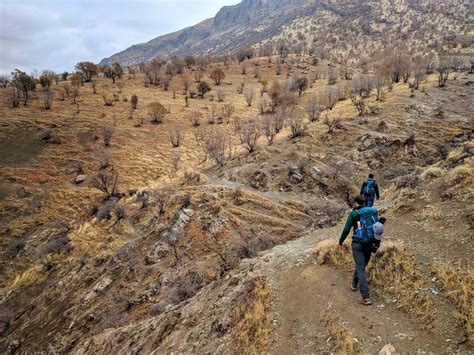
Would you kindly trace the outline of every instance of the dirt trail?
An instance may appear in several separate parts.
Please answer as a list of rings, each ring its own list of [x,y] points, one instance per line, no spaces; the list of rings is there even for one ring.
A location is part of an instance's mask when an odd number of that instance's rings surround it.
[[[360,296],[358,292],[352,292],[348,286],[348,272],[315,263],[313,255],[314,246],[321,240],[329,238],[337,239],[341,226],[331,228],[317,231],[311,234],[272,249],[259,260],[258,267],[262,273],[269,277],[270,287],[274,302],[273,306],[274,320],[270,338],[269,353],[278,354],[334,352],[334,344],[325,333],[324,325],[321,319],[321,313],[326,310],[340,318],[343,325],[353,332],[358,342],[359,350],[363,353],[378,353],[385,344],[392,343],[400,353],[449,353],[466,351],[456,345],[456,330],[450,331],[448,323],[443,329],[425,329],[421,323],[396,308],[396,304],[387,303],[373,292],[373,304],[370,308],[356,304]]]

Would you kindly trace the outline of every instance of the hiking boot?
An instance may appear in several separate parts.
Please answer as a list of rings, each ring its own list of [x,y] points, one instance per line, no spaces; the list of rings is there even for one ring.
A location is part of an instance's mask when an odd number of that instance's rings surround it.
[[[351,276],[350,278],[349,276],[348,281],[348,282],[352,291],[357,291],[357,284],[354,283]]]
[[[372,304],[371,300],[368,298],[362,298],[364,299],[360,299],[358,302],[359,304],[369,306]]]

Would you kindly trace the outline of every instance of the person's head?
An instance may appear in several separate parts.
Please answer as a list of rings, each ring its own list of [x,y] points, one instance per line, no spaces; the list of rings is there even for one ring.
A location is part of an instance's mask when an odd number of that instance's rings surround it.
[[[371,179],[375,178],[374,177],[374,174],[371,173],[367,176]]]
[[[380,223],[385,224],[386,220],[386,218],[384,217],[380,217],[379,221]]]
[[[354,199],[355,203],[359,206],[361,206],[365,204],[365,197],[362,195],[357,195]]]

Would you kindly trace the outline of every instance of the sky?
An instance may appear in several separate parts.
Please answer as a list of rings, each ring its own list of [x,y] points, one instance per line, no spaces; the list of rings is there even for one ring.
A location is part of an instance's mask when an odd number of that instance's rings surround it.
[[[136,44],[148,41],[158,36],[190,26],[215,15],[222,6],[236,4],[240,0],[69,0],[0,0],[0,74],[8,74],[16,68],[30,73],[47,69],[59,72],[72,71],[78,61],[91,61],[97,63],[102,59]]]

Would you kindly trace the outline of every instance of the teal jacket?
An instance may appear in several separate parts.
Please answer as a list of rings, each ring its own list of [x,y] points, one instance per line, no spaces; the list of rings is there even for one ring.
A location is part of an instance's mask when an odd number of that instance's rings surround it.
[[[358,211],[360,209],[365,206],[358,206],[352,210],[347,218],[345,225],[339,240],[339,246],[340,244],[341,246],[353,228],[353,235],[356,235],[357,223],[360,219]],[[375,240],[374,244],[375,243],[378,247],[380,245],[380,241]]]

